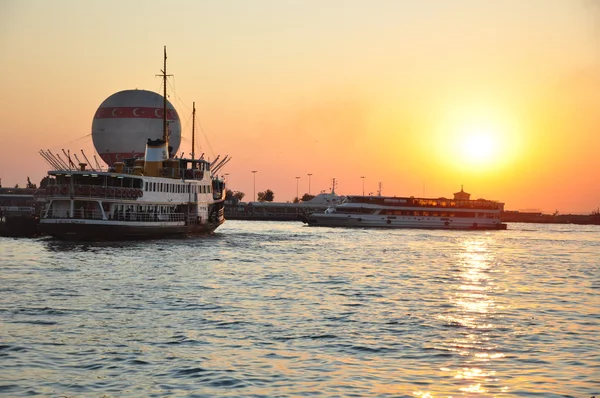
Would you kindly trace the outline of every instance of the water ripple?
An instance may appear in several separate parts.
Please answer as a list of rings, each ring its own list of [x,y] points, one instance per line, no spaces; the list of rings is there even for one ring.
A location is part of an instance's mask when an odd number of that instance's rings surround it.
[[[297,223],[227,222],[212,238],[116,243],[69,244],[43,239],[1,239],[0,282],[0,395],[159,397],[174,396],[207,397],[221,396],[284,397],[317,396],[445,397],[450,396],[590,397],[599,393],[600,360],[595,349],[600,338],[600,273],[597,255],[600,245],[600,230],[596,227],[511,224],[508,231],[483,232],[395,230],[383,231],[306,228]]]

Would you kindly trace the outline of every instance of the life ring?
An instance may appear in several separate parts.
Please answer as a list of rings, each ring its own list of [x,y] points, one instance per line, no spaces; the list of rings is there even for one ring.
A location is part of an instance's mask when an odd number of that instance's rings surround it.
[[[473,227],[476,228],[477,228],[478,224],[475,222],[474,224],[473,222]]]
[[[93,185],[90,189],[90,194],[93,196],[95,196],[97,192],[97,188],[94,186]]]
[[[387,222],[387,224],[391,224],[391,220],[388,219]]]
[[[105,188],[101,186],[102,187],[98,187],[97,190],[98,195],[103,196],[104,196],[105,192]]]
[[[356,219],[360,222],[362,221],[362,218],[360,218]]]
[[[108,190],[108,195],[110,196],[114,196],[115,192],[115,188],[113,187],[109,187]]]
[[[445,223],[446,226],[449,226],[449,222],[447,220]]]
[[[140,189],[138,191],[138,196],[139,198],[143,197],[143,191],[144,190]]]
[[[62,195],[64,195],[68,194],[69,189],[67,185],[62,185],[61,190],[62,191],[60,191]]]

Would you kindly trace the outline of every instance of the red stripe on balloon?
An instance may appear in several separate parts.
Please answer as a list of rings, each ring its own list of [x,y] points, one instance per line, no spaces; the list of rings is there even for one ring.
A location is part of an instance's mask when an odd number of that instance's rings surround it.
[[[95,119],[114,118],[138,118],[163,119],[163,108],[145,107],[106,107],[104,108],[99,108],[94,117]],[[177,112],[173,109],[167,109],[167,118],[171,120],[178,120],[179,118]]]

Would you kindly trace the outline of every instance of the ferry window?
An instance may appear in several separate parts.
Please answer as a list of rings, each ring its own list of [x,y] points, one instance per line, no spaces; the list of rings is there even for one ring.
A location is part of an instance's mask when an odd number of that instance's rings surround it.
[[[208,190],[208,193],[212,192],[211,191],[211,186],[207,186]]]

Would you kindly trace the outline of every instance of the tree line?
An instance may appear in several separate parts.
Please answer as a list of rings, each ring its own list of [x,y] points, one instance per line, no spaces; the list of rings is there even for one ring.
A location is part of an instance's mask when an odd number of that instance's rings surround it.
[[[257,202],[273,202],[275,198],[275,193],[270,189],[268,189],[257,193]],[[226,200],[234,201],[239,202],[246,196],[244,192],[227,189],[226,192]],[[312,199],[316,196],[306,193],[300,198],[294,198],[293,203],[305,202]]]

